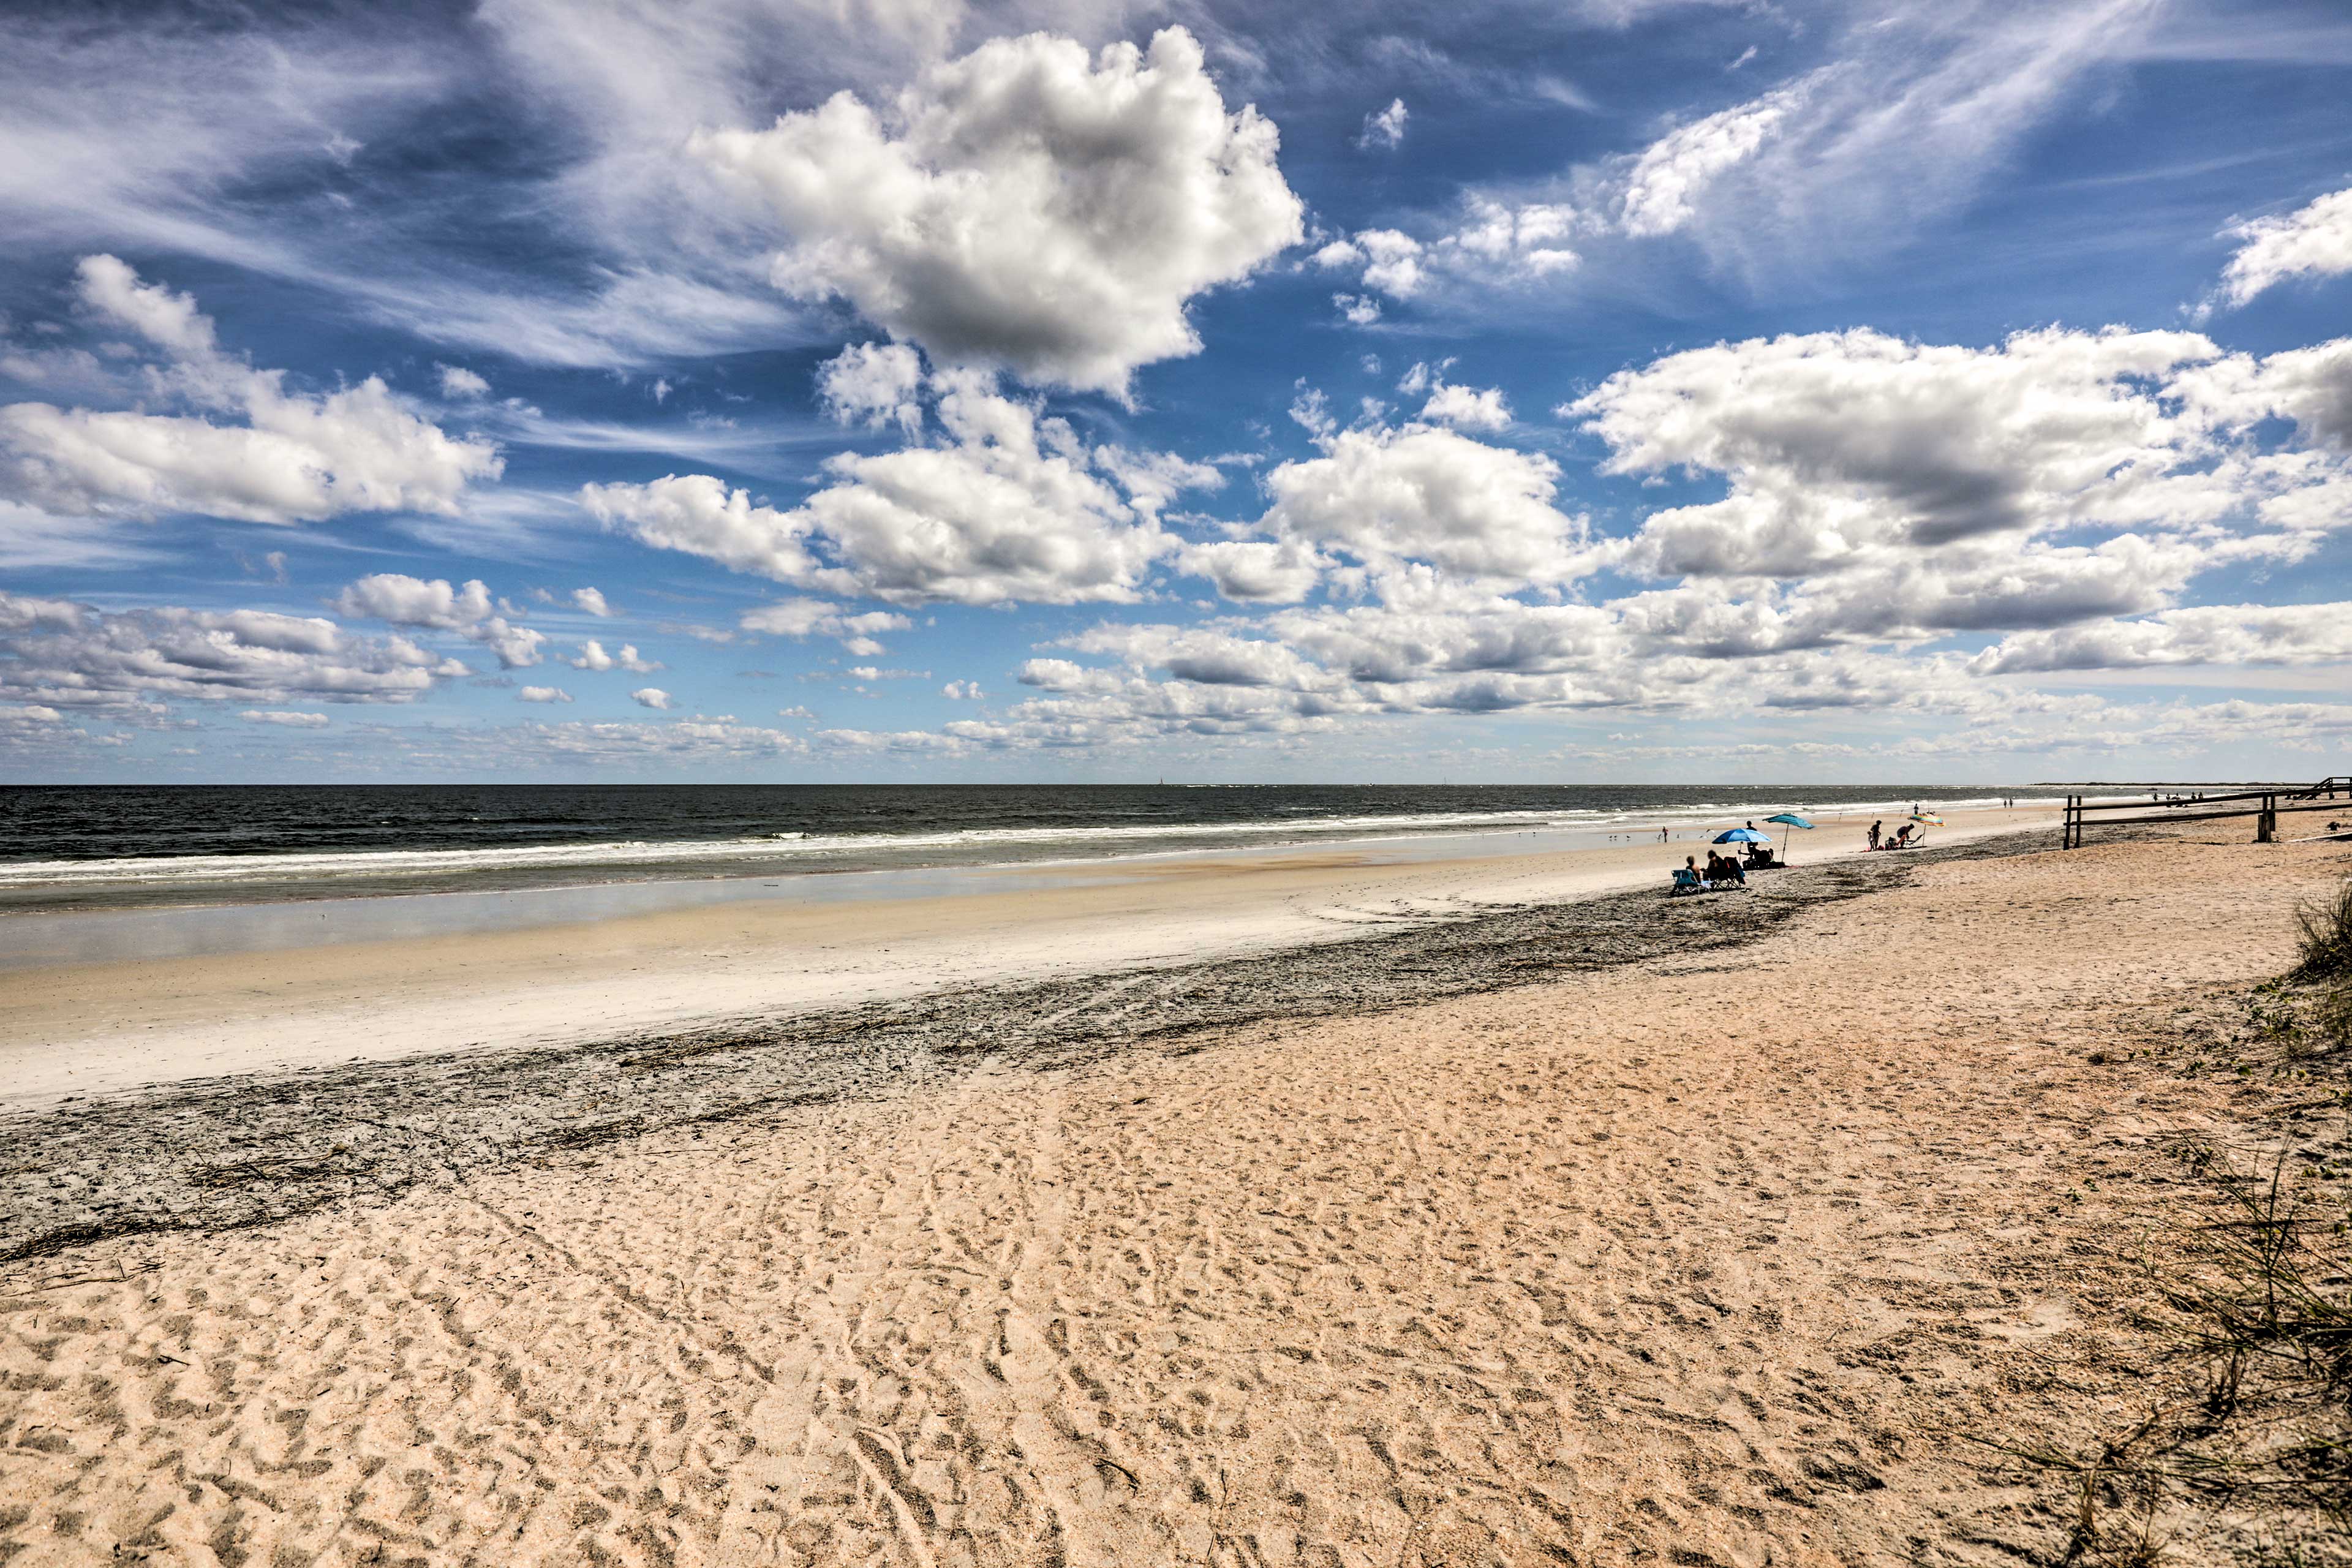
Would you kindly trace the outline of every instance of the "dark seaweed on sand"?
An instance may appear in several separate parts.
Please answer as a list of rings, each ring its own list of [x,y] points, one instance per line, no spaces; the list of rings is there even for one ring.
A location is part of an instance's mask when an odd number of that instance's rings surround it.
[[[1673,900],[1648,889],[1557,903],[1498,907],[1338,942],[1212,962],[944,994],[850,1009],[717,1023],[555,1049],[462,1054],[239,1078],[0,1118],[0,1133],[17,1152],[0,1173],[0,1265],[47,1257],[117,1236],[266,1225],[342,1202],[386,1202],[420,1183],[459,1180],[474,1170],[580,1154],[648,1133],[745,1121],[949,1081],[987,1063],[1066,1068],[1141,1044],[1184,1050],[1253,1026],[1375,1012],[1630,964],[1740,948],[1808,910],[1898,886],[1924,863],[2005,857],[2044,847],[2038,836],[2007,836],[1973,844],[1777,871],[1752,879],[1753,891]],[[1709,977],[1726,994],[1736,1006],[1739,983]]]

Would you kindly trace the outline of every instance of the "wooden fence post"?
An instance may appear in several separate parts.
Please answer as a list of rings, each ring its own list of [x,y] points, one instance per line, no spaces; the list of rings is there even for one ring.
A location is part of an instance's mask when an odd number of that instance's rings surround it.
[[[2273,795],[2264,795],[2261,813],[2257,818],[2256,844],[2269,844],[2274,842],[2276,824],[2275,810],[2276,796]]]

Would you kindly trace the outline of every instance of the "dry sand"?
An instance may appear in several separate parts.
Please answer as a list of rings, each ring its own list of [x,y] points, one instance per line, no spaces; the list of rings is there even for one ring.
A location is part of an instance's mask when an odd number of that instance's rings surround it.
[[[846,1098],[525,1162],[254,1230],[120,1239],[19,1265],[0,1286],[0,1556],[9,1563],[2000,1563],[2052,1559],[2063,1525],[2047,1493],[1993,1476],[1975,1441],[2089,1431],[2130,1404],[2127,1245],[2181,1201],[2148,1141],[2228,1123],[2237,1087],[2134,1055],[2168,1008],[2283,968],[2290,903],[2348,869],[2343,847],[2139,844],[1922,864],[1875,893],[1799,910],[1756,942],[1365,1016],[1167,1037],[1059,1068],[984,1051],[964,1069]]]

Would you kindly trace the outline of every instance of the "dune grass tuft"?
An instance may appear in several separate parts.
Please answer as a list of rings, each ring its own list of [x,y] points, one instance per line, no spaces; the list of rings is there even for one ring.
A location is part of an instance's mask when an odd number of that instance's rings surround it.
[[[2292,978],[2306,982],[2352,981],[2352,879],[2346,880],[2331,897],[2302,905],[2295,913],[2300,960]]]
[[[2246,1128],[2253,1148],[2234,1155],[2198,1140],[2170,1149],[2210,1198],[2202,1217],[2149,1238],[2147,1306],[2135,1315],[2156,1350],[2141,1418],[2085,1451],[2006,1449],[2033,1468],[2068,1476],[2076,1503],[2063,1562],[2070,1568],[2143,1568],[2168,1558],[2163,1524],[2231,1518],[2268,1543],[2254,1553],[2262,1562],[2352,1564],[2352,1211],[2343,1135],[2308,1116],[2352,1110],[2352,1086],[2344,1077],[2352,1050],[2352,880],[2330,895],[2296,910],[2297,966],[2246,996],[2245,1037],[2258,1053],[2275,1053],[2282,1079],[2323,1093],[2283,1109],[2292,1121]]]
[[[2062,1563],[2069,1568],[2147,1568],[2168,1559],[2158,1520],[2215,1510],[2252,1522],[2278,1548],[2263,1561],[2334,1563],[2346,1560],[2330,1546],[2311,1556],[2305,1544],[2352,1541],[2352,1256],[2339,1204],[2296,1191],[2283,1158],[2264,1175],[2231,1174],[2209,1147],[2185,1146],[2175,1152],[2228,1194],[2216,1216],[2175,1240],[2150,1267],[2156,1306],[2141,1317],[2176,1371],[2169,1394],[2156,1399],[2134,1426],[2084,1451],[2008,1448],[2032,1468],[2070,1476],[2076,1506]]]

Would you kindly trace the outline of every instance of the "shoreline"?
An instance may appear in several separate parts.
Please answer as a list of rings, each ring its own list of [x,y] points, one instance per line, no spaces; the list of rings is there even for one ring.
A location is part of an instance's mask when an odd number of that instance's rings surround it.
[[[1667,884],[1669,868],[1700,846],[1649,843],[1529,853],[1449,841],[1490,853],[1386,857],[1349,846],[1130,859],[1076,868],[1043,886],[1019,867],[958,879],[959,893],[890,900],[745,898],[600,920],[177,956],[163,952],[110,963],[0,968],[0,1106],[20,1108],[204,1079],[455,1052],[557,1047],[710,1018],[788,1014],[900,1000],[936,991],[1193,962],[1346,938],[1370,925],[1444,920],[1474,907],[1549,900]],[[1935,844],[2045,828],[2055,814],[2022,808],[1956,815]],[[1795,868],[1855,858],[1862,850],[1800,847]]]
[[[813,885],[824,879],[1078,873],[1137,862],[1334,850],[1456,859],[1465,852],[1446,846],[1488,838],[1536,837],[1543,849],[1580,850],[1645,841],[1663,827],[1675,844],[1699,844],[1731,821],[1790,808],[1840,826],[1874,816],[1900,822],[1906,806],[1894,800],[1789,807],[1774,802],[1674,804],[1606,813],[1566,807],[1374,817],[1308,817],[1203,824],[832,836],[794,833],[720,840],[655,839],[442,849],[289,850],[242,855],[0,861],[0,936],[25,921],[359,903],[447,896],[551,896],[746,884]],[[1931,809],[1970,816],[2061,810],[2061,799],[2025,799],[2012,807],[1990,795],[1931,801]],[[970,858],[987,847],[999,858]]]
[[[999,1069],[1071,1065],[1151,1039],[1284,1023],[1323,1023],[1619,967],[1748,947],[1807,912],[1906,884],[1925,868],[2027,855],[2045,847],[1990,831],[1958,843],[1890,855],[1851,855],[1755,876],[1750,891],[1669,900],[1662,889],[1586,886],[1557,897],[1378,917],[1320,941],[940,990],[850,1006],[683,1020],[562,1044],[397,1056],[220,1075],[133,1094],[21,1106],[0,1123],[44,1158],[0,1176],[0,1264],[46,1255],[110,1235],[270,1224],[331,1203],[394,1197],[421,1181],[786,1109],[938,1088],[959,1080],[984,1059]]]

